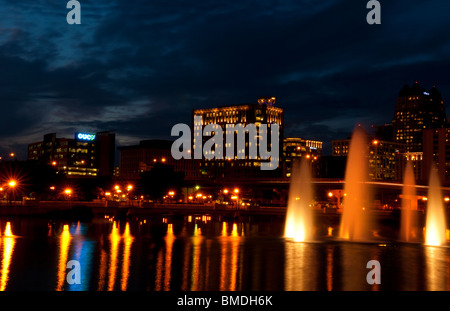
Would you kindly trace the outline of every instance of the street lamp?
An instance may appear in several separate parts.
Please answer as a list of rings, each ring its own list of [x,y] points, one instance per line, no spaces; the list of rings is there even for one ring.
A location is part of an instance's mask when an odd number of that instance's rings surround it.
[[[10,180],[8,183],[10,191],[10,203],[12,203],[13,199],[15,202],[14,194],[15,196],[15,187],[17,186],[17,182],[14,180]]]
[[[239,209],[239,192],[240,192],[238,188],[234,188],[233,192],[234,192],[235,195],[232,196],[232,200],[234,198],[236,201],[236,209]]]

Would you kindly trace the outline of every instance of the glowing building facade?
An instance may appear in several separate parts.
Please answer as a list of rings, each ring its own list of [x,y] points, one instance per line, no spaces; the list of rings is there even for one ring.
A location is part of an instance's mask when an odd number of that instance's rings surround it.
[[[211,136],[197,136],[208,124],[215,124],[220,127],[223,133],[224,149],[224,155],[222,159],[207,159],[203,157],[201,163],[203,177],[222,178],[259,177],[270,176],[274,177],[282,174],[281,162],[281,158],[283,147],[284,112],[282,108],[275,106],[276,100],[274,97],[260,97],[256,103],[243,104],[239,105],[222,106],[213,108],[195,109],[192,114],[193,134],[192,138],[193,152],[195,152],[195,146],[196,140],[201,139],[203,145]],[[261,139],[260,125],[266,124],[268,132],[267,139],[267,144],[269,151],[271,147],[270,135],[271,125],[275,123],[279,125],[279,148],[278,153],[279,157],[277,160],[279,164],[277,169],[265,171],[261,170],[261,164],[264,160],[258,155],[256,159],[252,159],[249,155],[249,148],[254,148],[248,132],[245,135],[245,148],[241,150],[237,150],[237,139],[234,139],[234,157],[227,157],[225,153],[225,148],[229,147],[230,142],[226,142],[226,138],[227,132],[226,128],[227,124],[234,125],[241,124],[245,127],[249,124],[256,124],[256,147],[259,152]],[[201,124],[195,124],[195,117],[201,117]],[[240,160],[239,155],[243,156]]]
[[[421,87],[417,82],[411,87],[405,85],[399,93],[396,105],[392,124],[393,128],[393,141],[404,144],[407,152],[422,152],[423,132],[424,129],[432,129],[445,127],[446,121],[446,115],[444,102],[439,91],[434,87],[428,91]]]
[[[44,135],[43,141],[32,143],[28,145],[28,160],[37,161],[53,166],[59,172],[64,174],[70,178],[79,178],[103,176],[112,176],[113,172],[115,151],[115,132],[101,132],[96,134],[80,133],[76,133],[73,138],[57,138],[55,133],[52,133]]]

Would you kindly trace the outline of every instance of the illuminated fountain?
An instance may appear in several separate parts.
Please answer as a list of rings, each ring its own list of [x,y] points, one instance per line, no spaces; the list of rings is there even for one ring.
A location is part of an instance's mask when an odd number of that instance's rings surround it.
[[[286,213],[285,236],[287,238],[292,238],[295,242],[311,241],[313,237],[313,213],[310,205],[313,198],[313,192],[311,180],[311,174],[310,163],[305,157],[300,161],[293,161],[292,166],[291,179],[289,191],[287,214]]]
[[[347,159],[347,163],[345,177],[345,188],[344,193],[346,193],[341,220],[339,236],[342,239],[354,241],[365,241],[370,239],[370,232],[369,228],[370,222],[367,203],[371,201],[367,182],[368,174],[367,142],[366,135],[361,127],[357,127],[353,133]]]
[[[402,197],[401,219],[400,234],[400,240],[404,242],[411,242],[412,239],[416,238],[416,231],[417,221],[416,217],[417,205],[417,196],[415,186],[415,182],[414,173],[411,161],[407,161],[407,163],[404,175]]]
[[[439,246],[444,244],[446,240],[446,222],[445,217],[446,217],[444,208],[442,195],[440,187],[440,183],[438,174],[437,170],[434,166],[431,171],[429,184],[427,205],[426,209],[425,245]]]

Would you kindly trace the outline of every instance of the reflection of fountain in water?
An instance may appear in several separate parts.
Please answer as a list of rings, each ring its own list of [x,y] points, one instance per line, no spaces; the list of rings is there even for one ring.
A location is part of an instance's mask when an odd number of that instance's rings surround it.
[[[319,270],[317,264],[318,259],[317,256],[317,250],[312,243],[293,243],[288,240],[285,244],[285,252],[284,291],[304,291],[319,290],[320,277],[319,276]]]
[[[289,192],[288,205],[286,217],[285,232],[285,237],[292,238],[297,242],[308,241],[312,240],[313,234],[313,220],[312,209],[310,205],[313,198],[313,193],[311,179],[311,172],[309,162],[305,157],[300,161],[294,161],[292,164],[292,171]]]
[[[400,240],[404,242],[409,242],[416,237],[416,231],[417,221],[416,217],[417,205],[417,196],[415,188],[415,182],[414,173],[411,161],[407,161],[404,177],[403,183],[402,200],[401,219],[400,234]]]
[[[354,241],[370,239],[369,234],[369,226],[370,222],[367,207],[369,200],[369,194],[367,182],[368,174],[368,168],[367,145],[366,135],[361,127],[357,127],[353,133],[347,159],[347,163],[345,177],[345,192],[347,195],[344,202],[339,235],[340,238]]]
[[[440,183],[438,174],[437,170],[434,166],[431,171],[429,184],[427,205],[426,212],[425,245],[439,246],[444,244],[446,240],[446,225],[445,214],[442,195],[440,187]]]

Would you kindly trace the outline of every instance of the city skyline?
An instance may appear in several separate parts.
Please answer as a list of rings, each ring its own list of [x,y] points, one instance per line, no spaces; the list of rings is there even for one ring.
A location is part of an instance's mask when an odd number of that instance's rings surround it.
[[[5,4],[1,14],[0,57],[1,74],[0,102],[4,112],[0,135],[1,154],[13,152],[24,157],[27,144],[40,139],[43,134],[56,132],[58,136],[67,137],[75,132],[95,132],[101,130],[116,130],[118,146],[131,145],[148,138],[170,138],[170,129],[175,124],[188,122],[193,109],[254,102],[261,96],[275,96],[279,106],[290,112],[286,117],[285,136],[298,136],[322,141],[330,148],[331,140],[345,138],[359,122],[366,126],[388,123],[392,120],[397,95],[403,85],[418,81],[426,90],[436,85],[446,102],[450,93],[448,52],[450,45],[450,37],[446,31],[450,23],[446,16],[446,2],[430,5],[414,1],[405,6],[398,3],[382,3],[382,25],[367,25],[366,19],[367,10],[364,3],[357,5],[344,1],[332,0],[316,5],[308,1],[295,1],[221,4],[216,1],[197,3],[173,2],[170,7],[162,3],[139,2],[132,7],[124,1],[87,3],[81,2],[82,25],[68,25],[65,18],[67,13],[66,5],[38,3],[27,1],[16,4]]]

